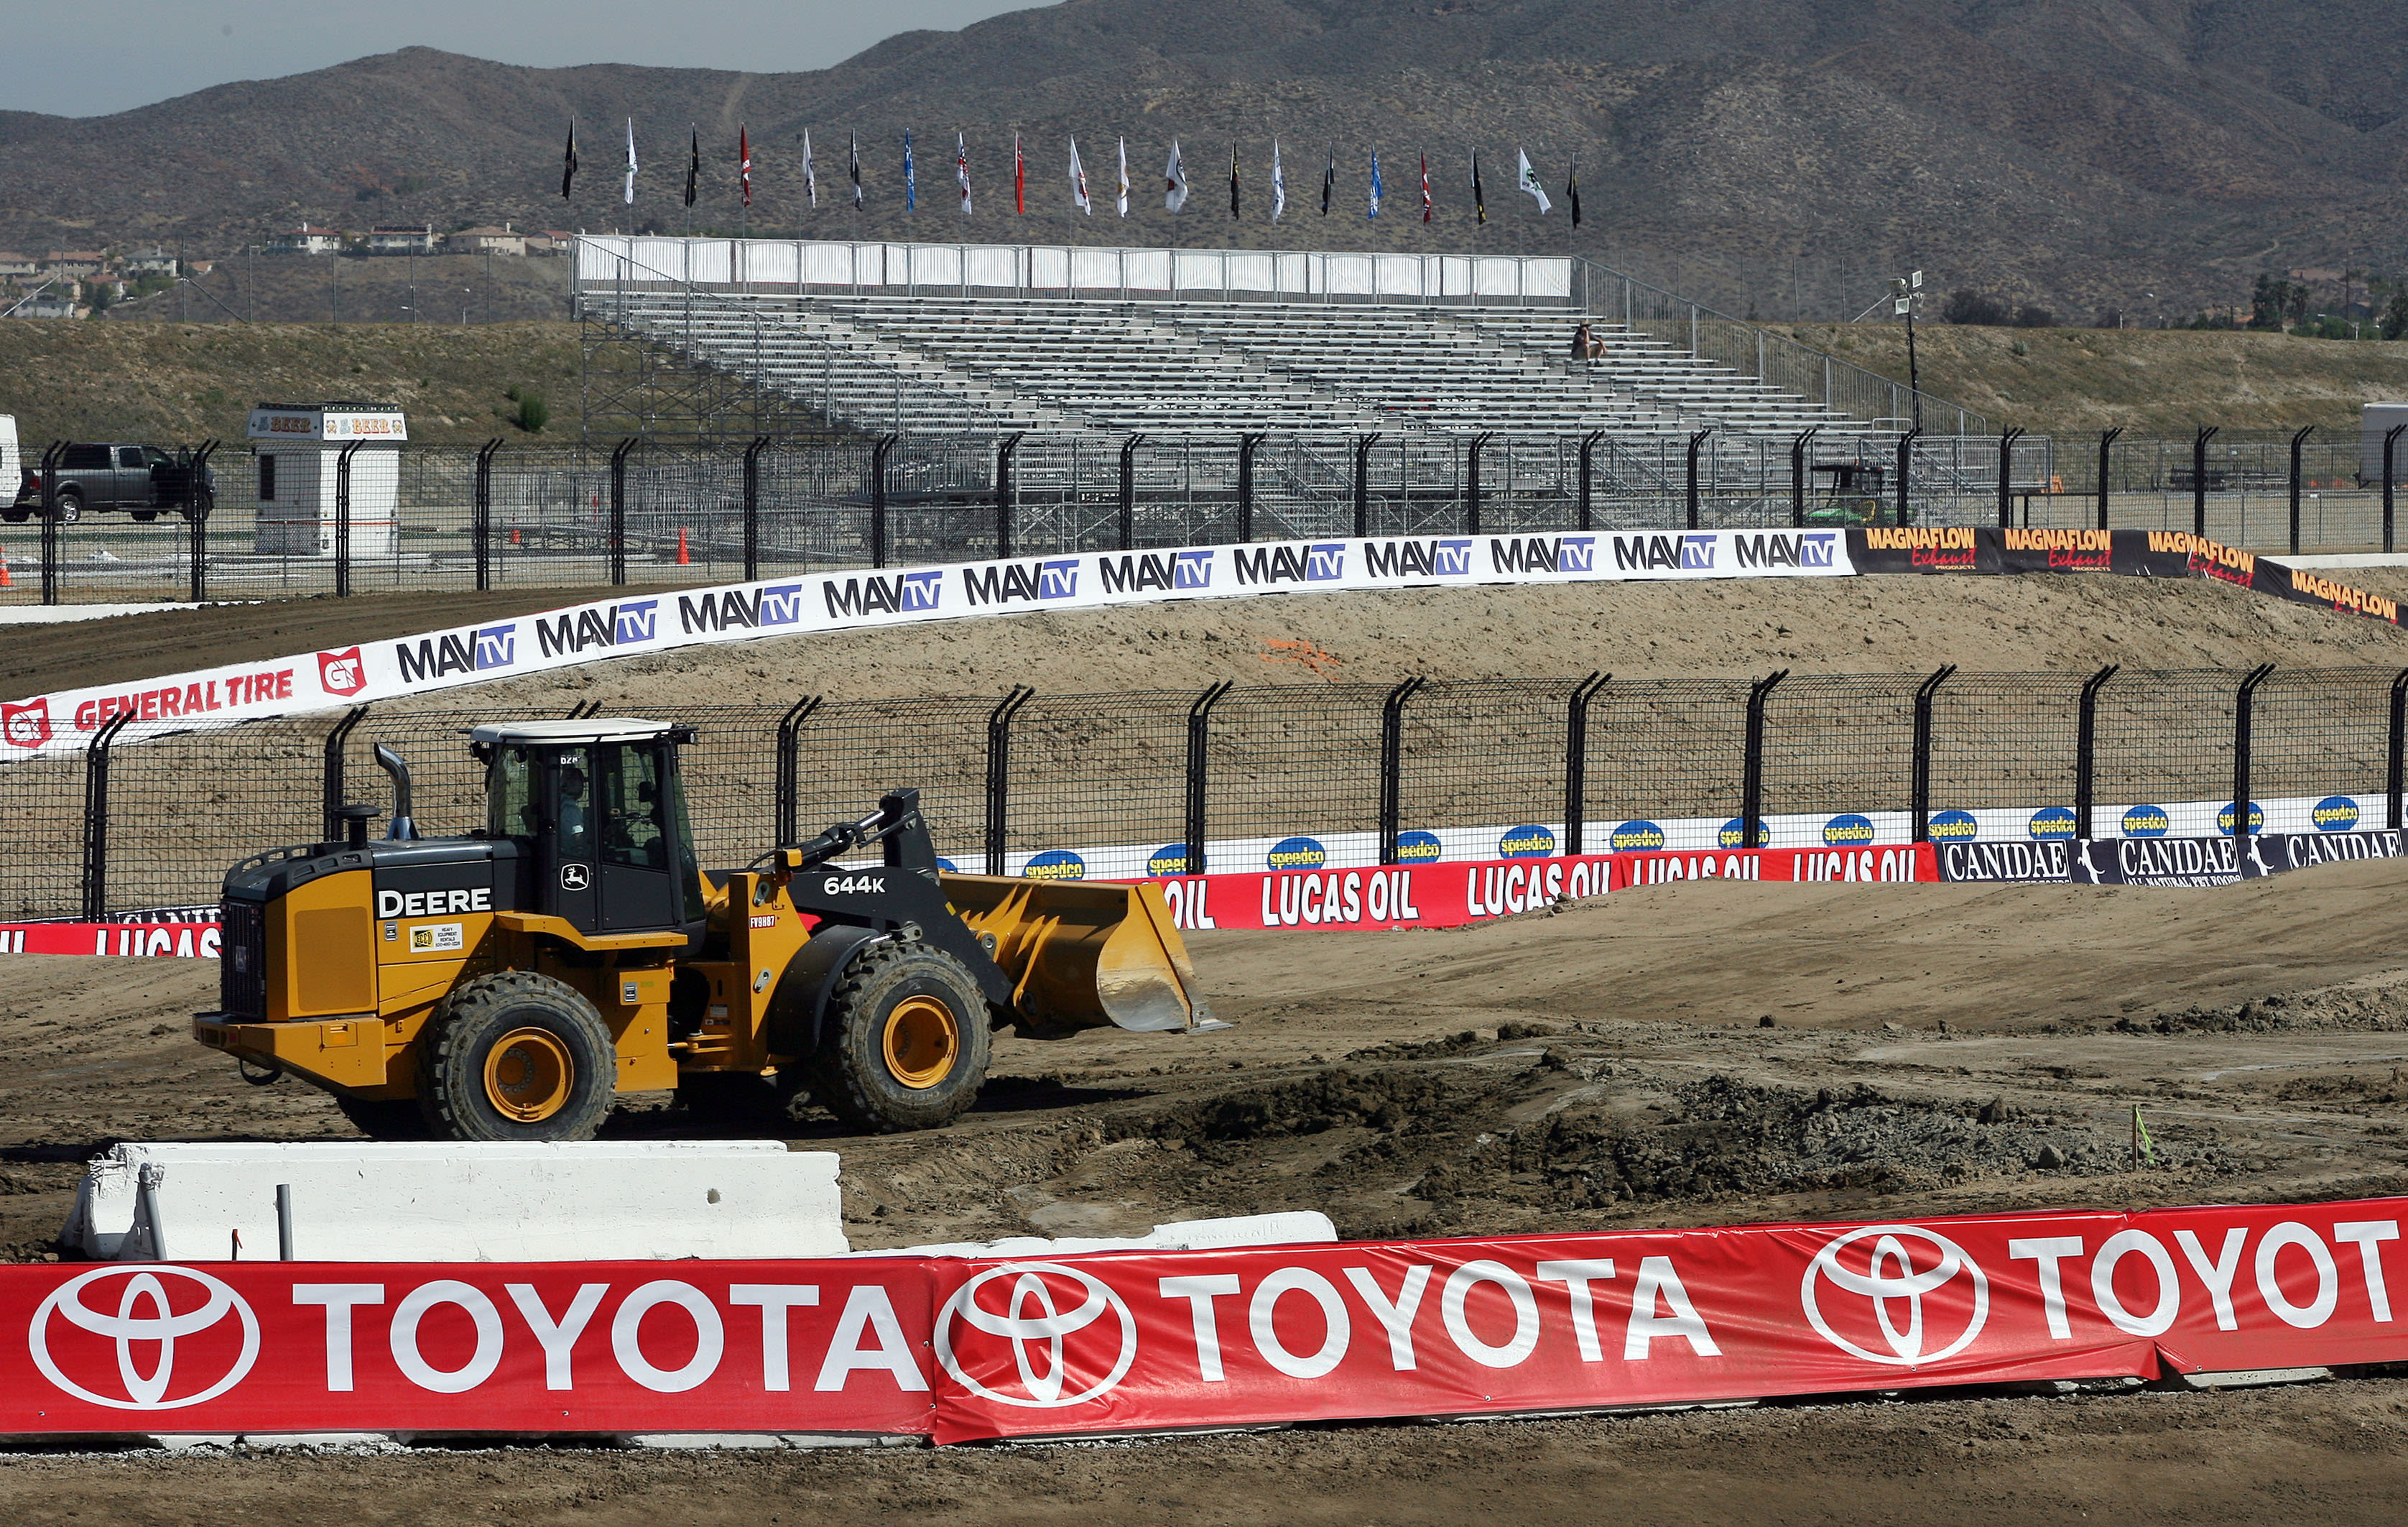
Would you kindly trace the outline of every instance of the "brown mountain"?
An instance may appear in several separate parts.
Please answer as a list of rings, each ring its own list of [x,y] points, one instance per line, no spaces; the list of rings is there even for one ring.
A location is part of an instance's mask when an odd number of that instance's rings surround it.
[[[2243,298],[2259,270],[2349,266],[2408,275],[2408,233],[2393,211],[2408,135],[2408,7],[2344,0],[1075,0],[947,33],[906,33],[824,72],[746,73],[602,65],[546,71],[412,49],[283,79],[233,84],[102,119],[0,113],[0,248],[163,240],[217,253],[294,222],[618,227],[624,119],[633,116],[644,166],[634,222],[677,230],[689,122],[707,144],[699,227],[736,228],[735,133],[749,126],[757,160],[753,231],[853,236],[1505,251],[1577,249],[1686,292],[1770,318],[1854,316],[1903,267],[2086,319],[2097,307],[2175,313]],[[1526,146],[1559,202],[1568,160],[1577,153],[1585,217],[1577,235],[1512,190],[1515,147]],[[1063,139],[1077,134],[1102,216],[1068,213]],[[1175,134],[1197,188],[1185,215],[1162,211],[1160,167]],[[1136,207],[1126,223],[1109,214],[1115,136],[1127,135]],[[871,210],[857,217],[842,191],[847,133],[860,135]],[[978,215],[955,210],[952,137],[968,134]],[[575,114],[584,164],[573,201],[557,196],[561,138]],[[1028,143],[1030,217],[1010,217],[1010,134]],[[1268,225],[1269,139],[1285,151],[1289,216]],[[799,137],[810,127],[817,153],[822,208],[800,208]],[[910,127],[918,161],[919,212],[901,210],[899,137]],[[1380,150],[1388,207],[1373,223],[1363,203],[1370,149]],[[1468,153],[1479,147],[1490,223],[1470,218]],[[1244,221],[1229,222],[1225,183],[1233,142],[1243,176]],[[1439,221],[1419,222],[1418,154],[1429,154]],[[1338,144],[1338,206],[1318,215],[1320,169]]]

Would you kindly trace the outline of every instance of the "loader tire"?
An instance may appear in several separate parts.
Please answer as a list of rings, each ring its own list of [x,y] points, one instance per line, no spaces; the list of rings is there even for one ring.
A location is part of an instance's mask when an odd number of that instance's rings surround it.
[[[424,1113],[416,1099],[366,1099],[337,1094],[334,1102],[344,1117],[368,1138],[382,1140],[424,1140],[431,1137]]]
[[[985,1076],[992,1041],[987,1004],[971,974],[951,955],[922,942],[890,941],[869,945],[846,967],[829,994],[824,1035],[810,1090],[817,1102],[846,1124],[867,1132],[896,1132],[941,1127],[970,1107]]]
[[[585,997],[562,982],[531,972],[505,971],[475,978],[456,988],[445,1001],[420,1038],[417,1069],[418,1097],[435,1138],[466,1142],[592,1140],[615,1101],[616,1050],[609,1030]]]

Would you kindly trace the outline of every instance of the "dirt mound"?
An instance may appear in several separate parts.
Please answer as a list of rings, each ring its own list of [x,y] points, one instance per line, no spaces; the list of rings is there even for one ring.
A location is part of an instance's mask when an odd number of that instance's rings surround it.
[[[2274,1032],[2290,1030],[2338,1030],[2389,1032],[2408,1030],[2408,977],[2387,975],[2291,993],[2274,992],[2217,1008],[2193,1005],[2144,1020],[2119,1019],[2115,1027],[2125,1031],[2167,1034],[2200,1032]]]

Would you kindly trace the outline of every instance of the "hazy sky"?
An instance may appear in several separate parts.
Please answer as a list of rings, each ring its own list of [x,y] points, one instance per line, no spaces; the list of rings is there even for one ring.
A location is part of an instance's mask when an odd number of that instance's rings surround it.
[[[281,77],[417,44],[512,64],[545,66],[605,63],[782,71],[831,65],[888,36],[913,29],[954,29],[993,15],[1029,7],[1029,0],[610,0],[537,5],[519,0],[308,0],[265,6],[212,0],[118,0],[96,10],[70,4],[10,0],[5,46],[0,46],[0,108],[78,116],[116,112],[232,80]]]

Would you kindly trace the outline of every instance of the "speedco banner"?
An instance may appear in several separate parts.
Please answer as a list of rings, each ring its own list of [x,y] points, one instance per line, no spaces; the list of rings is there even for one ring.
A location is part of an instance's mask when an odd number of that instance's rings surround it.
[[[2313,1205],[2017,1215],[1927,1220],[977,1260],[860,1258],[806,1262],[377,1265],[271,1263],[44,1265],[0,1268],[0,1434],[398,1432],[584,1433],[692,1432],[910,1436],[941,1443],[1384,1417],[1469,1416],[1985,1383],[2356,1365],[2408,1359],[2388,1285],[2407,1274],[2399,1228],[2408,1199]]]
[[[1939,879],[1931,844],[1816,850],[1742,850],[1592,855],[1322,870],[1156,877],[1178,926],[1184,929],[1336,928],[1349,929],[1449,928],[1543,908],[1560,899],[1575,900],[1643,886],[1710,879],[1772,882],[1914,882]]]
[[[1853,571],[1843,531],[1765,530],[1383,538],[1073,554],[878,571],[857,570],[618,598],[538,614],[229,668],[205,670],[126,684],[73,689],[0,705],[0,738],[15,756],[81,748],[94,729],[119,713],[201,725],[315,711],[692,645],[936,620],[1185,599],[1451,585],[1848,575]]]

